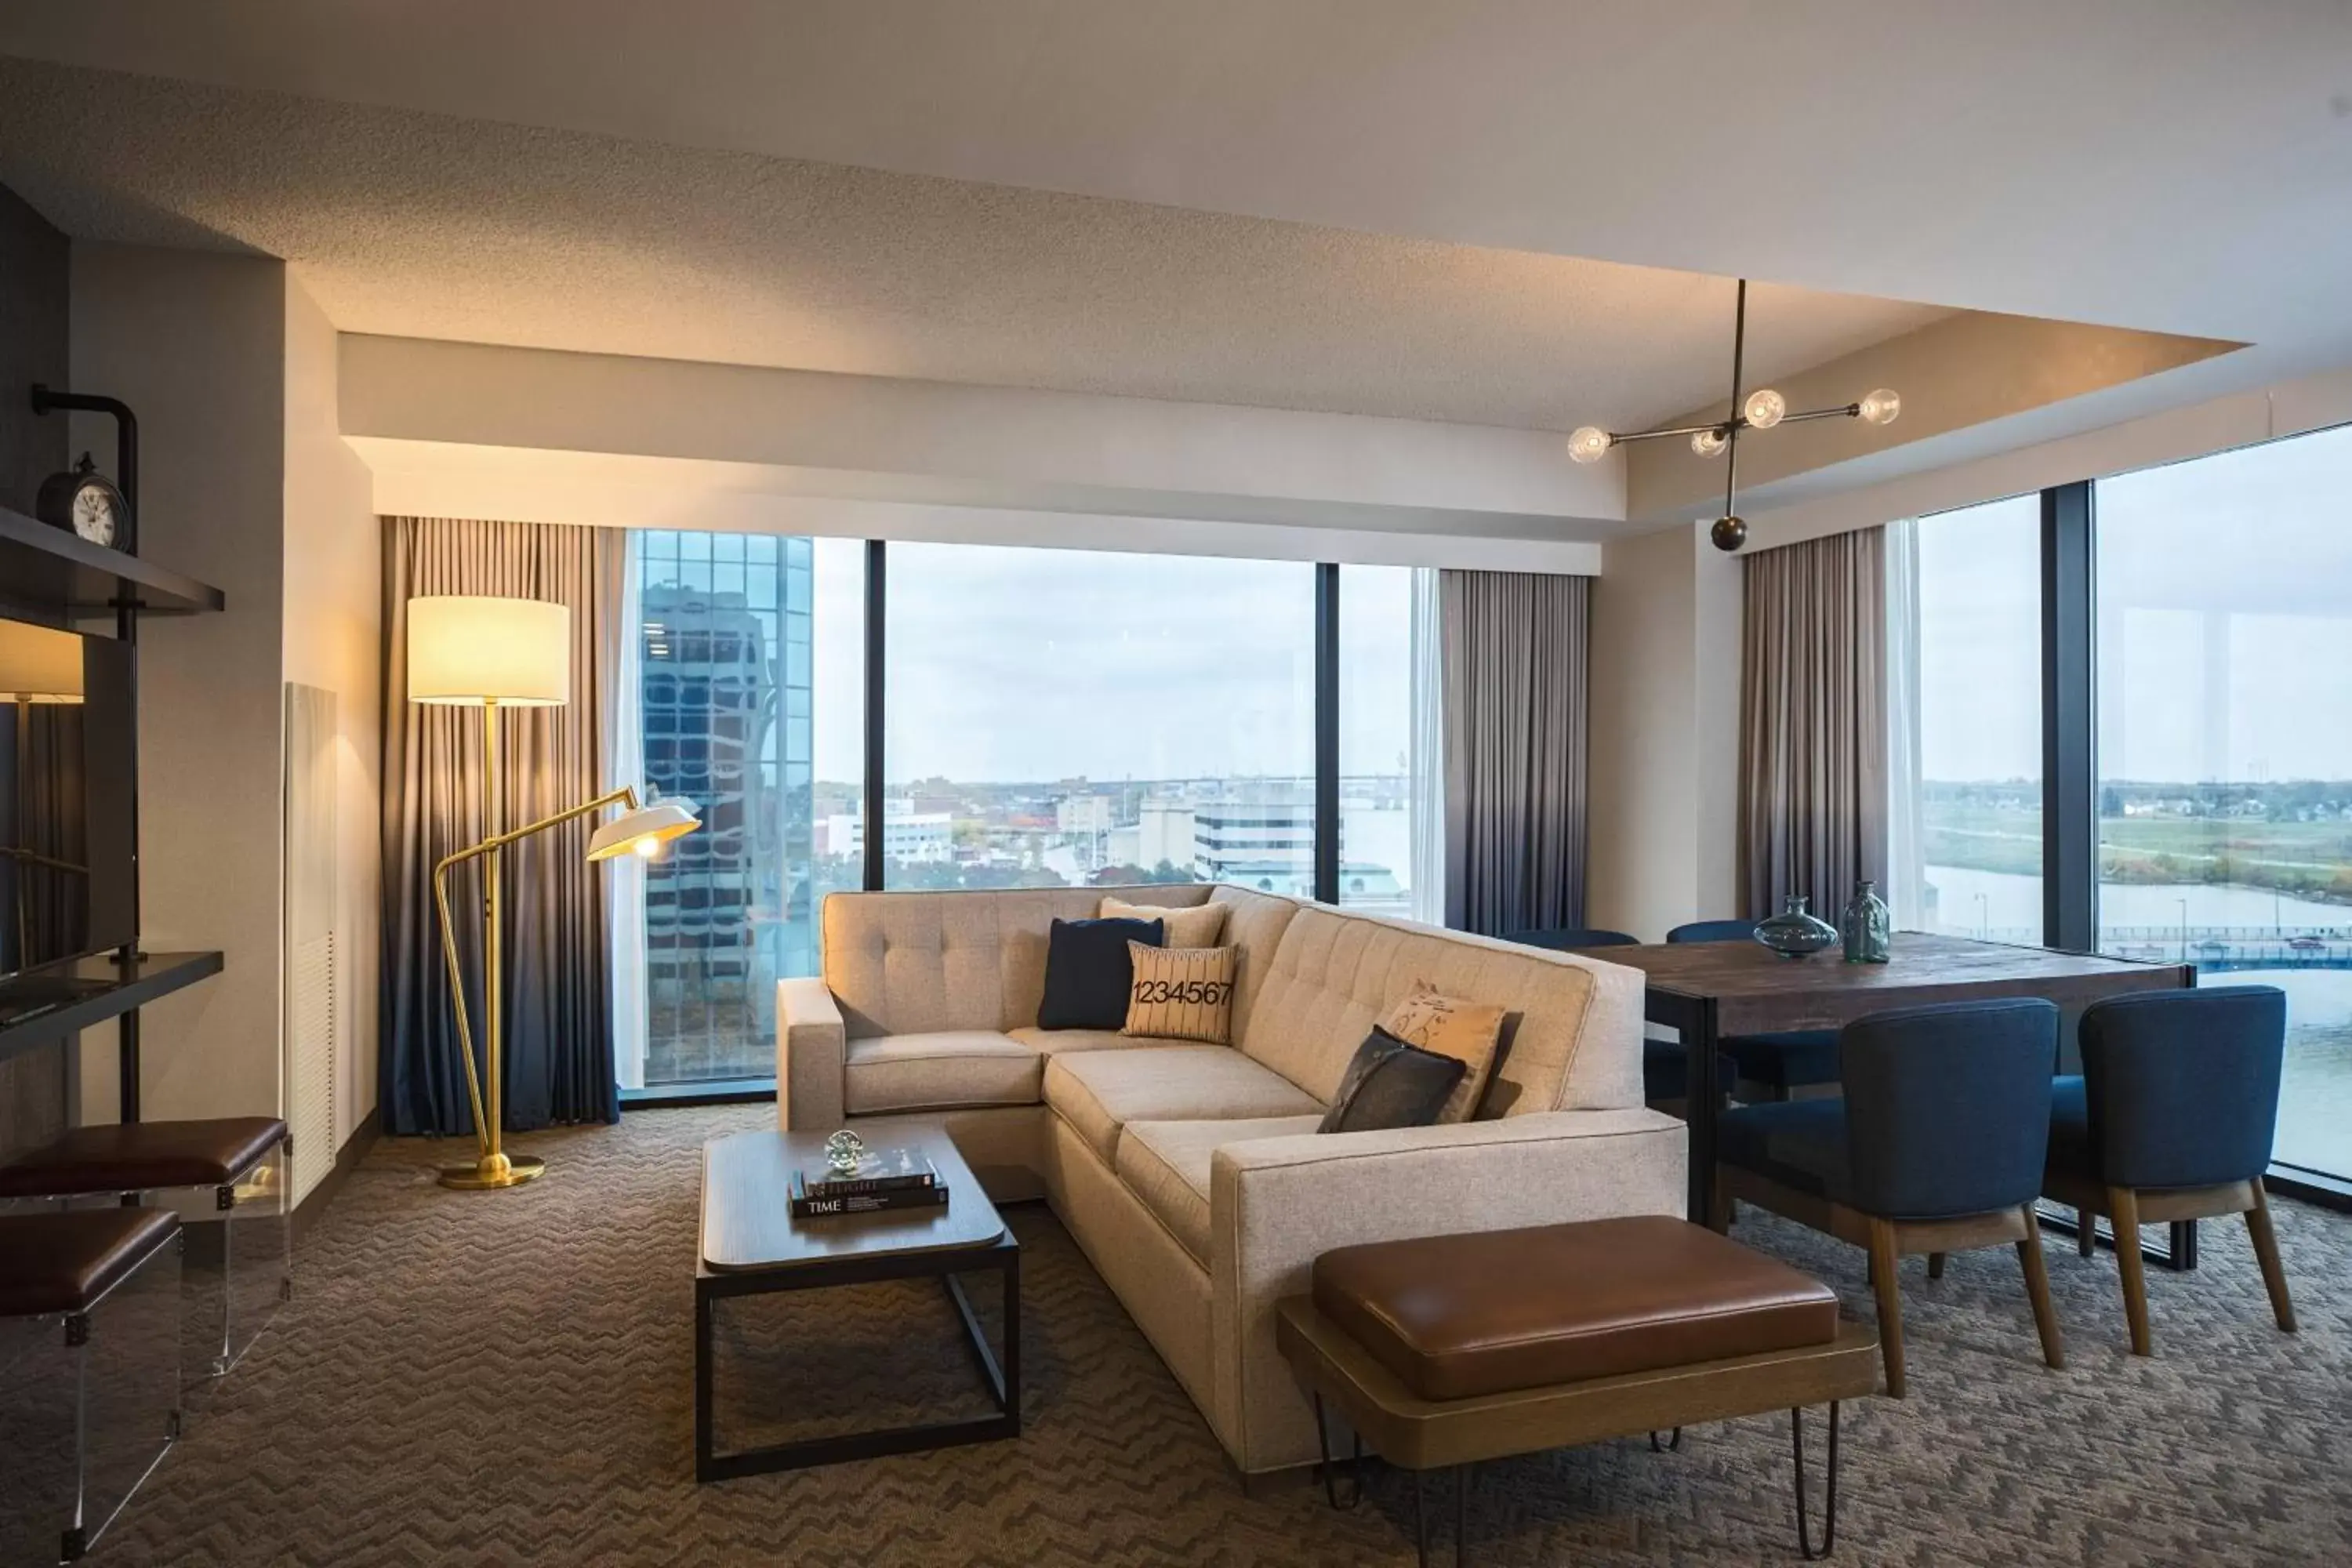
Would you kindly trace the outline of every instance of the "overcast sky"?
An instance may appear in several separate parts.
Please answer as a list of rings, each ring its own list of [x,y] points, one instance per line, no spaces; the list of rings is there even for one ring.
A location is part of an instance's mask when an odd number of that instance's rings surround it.
[[[1310,563],[896,542],[888,546],[887,777],[894,783],[934,775],[976,782],[1312,774],[1313,574]],[[1341,575],[1343,773],[1401,772],[1410,724],[1408,569],[1347,567]],[[850,782],[860,776],[863,546],[854,541],[816,541],[816,765],[819,778]]]
[[[2148,780],[2352,779],[2352,427],[2119,477],[2097,485],[2101,777]],[[2038,499],[2027,497],[1928,518],[1921,525],[1923,769],[1928,779],[1980,780],[2040,775]]]

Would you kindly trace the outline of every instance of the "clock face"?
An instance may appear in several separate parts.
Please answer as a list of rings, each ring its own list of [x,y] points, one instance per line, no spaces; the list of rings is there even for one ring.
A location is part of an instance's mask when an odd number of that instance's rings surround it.
[[[114,500],[109,488],[97,484],[85,484],[75,492],[72,499],[70,515],[73,531],[85,541],[111,547],[115,540],[117,524]]]

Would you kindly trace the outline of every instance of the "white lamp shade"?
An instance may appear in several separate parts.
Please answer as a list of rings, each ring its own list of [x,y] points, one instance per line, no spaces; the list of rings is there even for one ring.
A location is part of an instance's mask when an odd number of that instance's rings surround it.
[[[562,706],[568,702],[571,656],[568,606],[520,598],[462,595],[413,597],[407,604],[407,676],[409,699],[416,702],[445,705]]]
[[[0,620],[0,702],[79,704],[85,700],[83,641],[78,635],[13,621]]]
[[[680,796],[663,796],[623,814],[599,827],[593,837],[586,857],[592,862],[631,853],[649,858],[664,844],[700,826],[691,802]]]

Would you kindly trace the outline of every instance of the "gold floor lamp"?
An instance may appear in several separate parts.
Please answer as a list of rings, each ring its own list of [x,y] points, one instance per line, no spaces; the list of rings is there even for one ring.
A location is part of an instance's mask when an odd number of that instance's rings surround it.
[[[650,858],[666,844],[699,826],[691,803],[672,795],[640,804],[634,789],[625,786],[511,830],[499,828],[499,713],[502,708],[562,706],[568,702],[571,650],[569,610],[563,605],[532,599],[439,595],[407,601],[407,678],[410,700],[431,705],[478,707],[483,710],[483,839],[438,861],[432,884],[480,1154],[476,1163],[443,1168],[440,1184],[467,1191],[519,1185],[543,1173],[544,1161],[537,1155],[509,1156],[502,1149],[503,1075],[500,859],[506,847],[562,823],[618,805],[623,812],[595,830],[586,857],[592,863],[632,853]],[[446,879],[452,868],[481,859],[485,1008],[484,1063],[478,1076]]]

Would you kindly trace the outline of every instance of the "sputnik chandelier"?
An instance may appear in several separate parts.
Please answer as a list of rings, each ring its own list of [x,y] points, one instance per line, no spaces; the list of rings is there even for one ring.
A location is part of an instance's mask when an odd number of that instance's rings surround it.
[[[1579,428],[1570,437],[1569,454],[1579,464],[1595,463],[1618,444],[1687,436],[1693,450],[1702,458],[1723,457],[1727,464],[1723,514],[1712,524],[1711,540],[1721,551],[1737,551],[1745,541],[1748,526],[1736,511],[1738,445],[1742,432],[1768,430],[1782,425],[1833,417],[1855,417],[1880,426],[1893,422],[1900,413],[1900,400],[1895,390],[1874,389],[1855,403],[1791,413],[1782,394],[1770,388],[1759,389],[1741,399],[1747,279],[1738,281],[1730,400],[1731,416],[1720,422],[1620,434],[1588,426]]]

